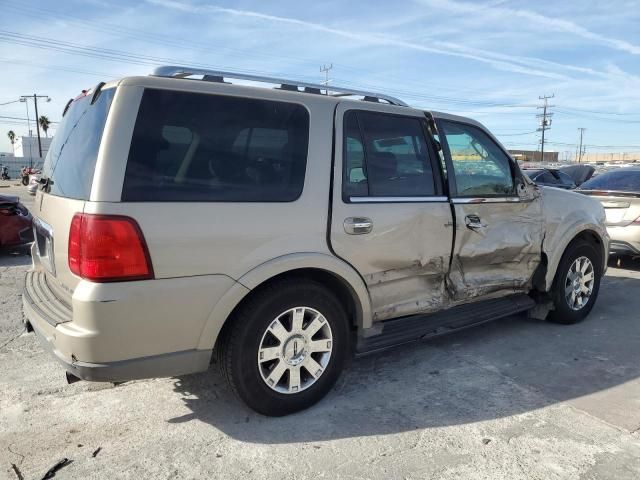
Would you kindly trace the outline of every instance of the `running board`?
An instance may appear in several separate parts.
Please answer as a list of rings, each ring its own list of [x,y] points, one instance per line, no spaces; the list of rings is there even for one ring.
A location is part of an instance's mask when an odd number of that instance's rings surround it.
[[[381,351],[392,347],[427,338],[432,338],[461,330],[531,309],[535,306],[535,301],[525,294],[520,294],[496,299],[487,300],[461,305],[430,314],[408,316],[382,322],[382,333],[371,337],[360,337],[357,342],[356,349],[356,354],[364,354]]]

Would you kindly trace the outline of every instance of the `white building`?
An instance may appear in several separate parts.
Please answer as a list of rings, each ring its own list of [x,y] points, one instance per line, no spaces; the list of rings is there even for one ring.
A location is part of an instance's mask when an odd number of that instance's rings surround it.
[[[39,154],[38,139],[36,136],[21,136],[17,137],[13,146],[14,150],[14,157],[23,157],[26,159],[33,159],[33,161],[40,161],[45,158],[52,140],[52,137],[41,137],[42,159]]]

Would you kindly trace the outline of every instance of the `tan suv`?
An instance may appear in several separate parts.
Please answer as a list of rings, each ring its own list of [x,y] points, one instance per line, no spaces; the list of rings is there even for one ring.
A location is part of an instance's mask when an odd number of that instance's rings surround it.
[[[602,205],[583,195],[533,185],[492,135],[481,124],[467,118],[415,109],[387,95],[276,79],[176,67],[160,67],[149,77],[133,77],[98,85],[69,102],[46,159],[34,209],[36,241],[33,246],[33,268],[25,280],[24,307],[29,324],[66,370],[69,380],[120,381],[205,371],[215,357],[236,394],[255,410],[268,415],[283,415],[312,405],[331,389],[351,353],[362,354],[457,330],[523,311],[564,324],[582,320],[593,307],[608,255],[608,240]],[[239,78],[245,85],[228,83]]]

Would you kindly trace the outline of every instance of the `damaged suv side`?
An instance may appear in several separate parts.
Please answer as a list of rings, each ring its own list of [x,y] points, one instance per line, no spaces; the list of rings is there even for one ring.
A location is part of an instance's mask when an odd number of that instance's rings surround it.
[[[607,261],[608,238],[601,204],[585,196],[532,184],[496,139],[480,123],[464,117],[415,109],[388,95],[284,80],[178,67],[161,67],[152,76],[123,78],[86,91],[69,104],[46,160],[34,210],[33,270],[26,277],[24,308],[29,324],[73,380],[114,381],[202,372],[216,359],[234,392],[254,410],[270,415],[282,415],[309,407],[330,390],[352,353],[363,354],[455,331],[523,311],[561,324],[580,321],[592,310]],[[234,85],[232,79],[255,82],[260,86]]]

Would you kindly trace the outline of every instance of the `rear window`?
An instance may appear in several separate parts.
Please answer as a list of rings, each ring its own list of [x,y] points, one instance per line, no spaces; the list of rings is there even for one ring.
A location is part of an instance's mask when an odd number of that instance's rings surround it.
[[[99,148],[108,112],[116,89],[112,88],[101,91],[95,101],[91,104],[92,95],[85,96],[73,102],[62,119],[50,147],[43,166],[43,175],[51,179],[48,192],[54,195],[77,199],[88,200]]]
[[[621,169],[604,173],[593,178],[581,185],[580,190],[605,190],[629,192],[640,192],[640,171],[636,170],[628,170],[622,167]]]
[[[144,201],[269,202],[286,202],[296,200],[302,192],[307,158],[309,130],[309,114],[303,106],[289,103],[205,94],[147,89],[143,95],[130,149],[122,195],[122,201]]]

